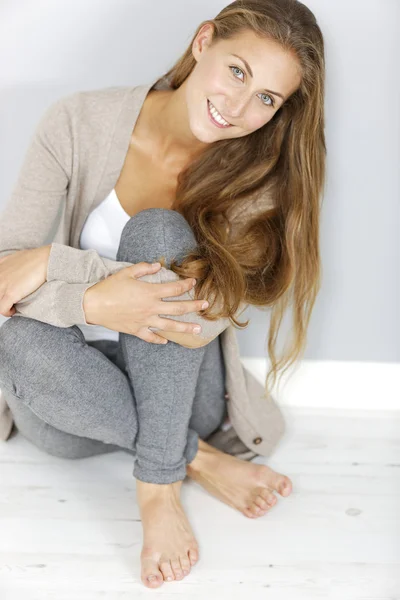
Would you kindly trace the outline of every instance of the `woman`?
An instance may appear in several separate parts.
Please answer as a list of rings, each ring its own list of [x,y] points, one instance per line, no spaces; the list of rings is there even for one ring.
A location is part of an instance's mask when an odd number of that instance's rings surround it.
[[[186,474],[248,517],[261,516],[277,501],[274,491],[285,497],[291,493],[291,479],[266,467],[224,453],[207,443],[226,418],[225,386],[233,382],[232,357],[221,341],[232,325],[241,311],[248,304],[273,308],[268,348],[272,366],[269,376],[276,378],[278,368],[293,363],[305,345],[306,330],[319,287],[320,268],[318,243],[319,203],[325,175],[324,100],[324,50],[322,34],[311,11],[296,0],[246,0],[232,2],[213,19],[201,23],[186,52],[156,85],[107,89],[75,94],[52,105],[39,125],[14,193],[0,222],[0,247],[1,314],[12,317],[0,329],[0,379],[18,428],[36,444],[54,454],[68,457],[85,456],[122,448],[136,455],[134,472],[145,538],[141,555],[143,583],[150,588],[186,576],[198,558],[198,545],[178,497]],[[278,362],[275,355],[276,333],[290,299],[294,305],[293,344]],[[83,327],[99,327],[117,337],[87,343]],[[62,211],[55,243],[42,245],[53,225],[61,203]],[[246,442],[246,418],[234,421]],[[165,316],[161,301],[171,302]],[[201,324],[200,337],[194,332],[194,324]],[[163,264],[153,267],[147,261],[158,260]],[[239,416],[246,410],[235,403]]]

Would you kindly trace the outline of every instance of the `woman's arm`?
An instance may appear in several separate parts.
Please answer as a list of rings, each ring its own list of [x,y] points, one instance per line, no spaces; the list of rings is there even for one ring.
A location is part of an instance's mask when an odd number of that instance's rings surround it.
[[[79,139],[79,129],[77,125],[88,101],[86,92],[78,92],[54,102],[44,113],[37,126],[23,161],[17,181],[7,202],[0,214],[0,259],[21,250],[36,249],[49,243],[49,235],[58,219],[60,209],[66,202],[68,184],[71,179],[73,139]],[[62,327],[86,323],[82,305],[85,292],[99,278],[131,264],[103,259],[94,251],[87,251],[73,249],[66,245],[58,244],[56,256],[52,256],[53,244],[51,244],[46,280],[40,287],[15,304],[15,316],[25,316]],[[74,261],[69,261],[71,250],[75,250]]]
[[[46,273],[49,251],[50,247],[48,245],[37,248],[13,252],[6,256],[0,257],[0,314],[7,317],[13,316],[15,312],[14,304],[38,289],[46,280]]]

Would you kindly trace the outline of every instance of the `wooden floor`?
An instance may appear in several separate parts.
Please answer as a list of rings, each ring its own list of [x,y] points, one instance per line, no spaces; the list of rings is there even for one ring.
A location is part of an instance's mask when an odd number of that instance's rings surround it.
[[[200,560],[184,580],[164,584],[156,590],[145,588],[140,579],[139,555],[141,550],[142,530],[135,498],[132,457],[122,452],[75,461],[59,459],[45,454],[34,447],[19,434],[0,446],[0,600],[135,600],[156,595],[164,597],[178,596],[184,599],[308,600],[321,599],[360,600],[400,600],[400,413],[337,411],[283,407],[288,426],[286,438],[267,464],[288,475],[293,481],[294,492],[287,499],[281,498],[271,512],[258,519],[249,519],[211,496],[193,481],[186,479],[183,487],[182,500],[200,546]]]

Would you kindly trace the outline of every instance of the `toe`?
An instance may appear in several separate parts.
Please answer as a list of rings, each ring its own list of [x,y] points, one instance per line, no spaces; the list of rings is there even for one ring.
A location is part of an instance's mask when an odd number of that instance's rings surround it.
[[[254,502],[252,502],[249,507],[250,510],[254,517],[255,516],[260,516],[261,510],[261,508],[257,506]]]
[[[183,572],[181,566],[180,559],[181,558],[177,557],[175,558],[170,560],[172,568],[174,574],[175,580],[180,580],[184,578]]]
[[[191,569],[190,561],[188,556],[187,554],[185,555],[180,556],[180,560],[182,571],[184,575],[184,576],[188,575]]]
[[[159,587],[164,583],[162,573],[161,575],[161,572],[159,576],[155,575],[150,575],[148,576],[143,580],[146,586],[149,587],[154,588]]]
[[[245,516],[249,518],[256,518],[256,516],[251,510],[249,506],[246,506],[242,511]]]
[[[269,507],[265,499],[264,500],[261,496],[257,496],[254,501],[254,502],[261,510],[262,511],[268,510],[269,508]]]
[[[276,504],[277,500],[277,498],[273,492],[266,488],[265,488],[260,491],[260,495],[266,502],[268,506],[268,508],[270,508]]]
[[[163,582],[163,576],[158,567],[156,561],[152,560],[146,559],[142,567],[142,572],[141,577],[144,584],[149,587],[159,587]]]
[[[160,560],[160,570],[163,575],[165,581],[173,581],[174,579],[174,575],[170,560]]]
[[[259,472],[261,477],[265,482],[265,486],[272,490],[277,491],[281,495],[285,497],[289,495],[292,491],[292,487],[291,480],[287,476],[275,471],[266,465],[262,465]]]
[[[195,565],[198,560],[198,553],[197,549],[193,548],[189,550],[189,559],[192,566]]]
[[[282,496],[286,497],[290,494],[292,490],[292,486],[291,481],[288,477],[284,476],[283,476],[277,488],[277,490]]]

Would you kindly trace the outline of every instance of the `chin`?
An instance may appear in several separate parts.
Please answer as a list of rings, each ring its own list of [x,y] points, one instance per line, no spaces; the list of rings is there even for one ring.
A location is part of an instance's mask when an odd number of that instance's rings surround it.
[[[193,126],[191,129],[193,135],[198,141],[203,143],[208,144],[212,143],[216,141],[215,137],[214,135],[213,137],[211,132],[205,130],[204,128]]]

